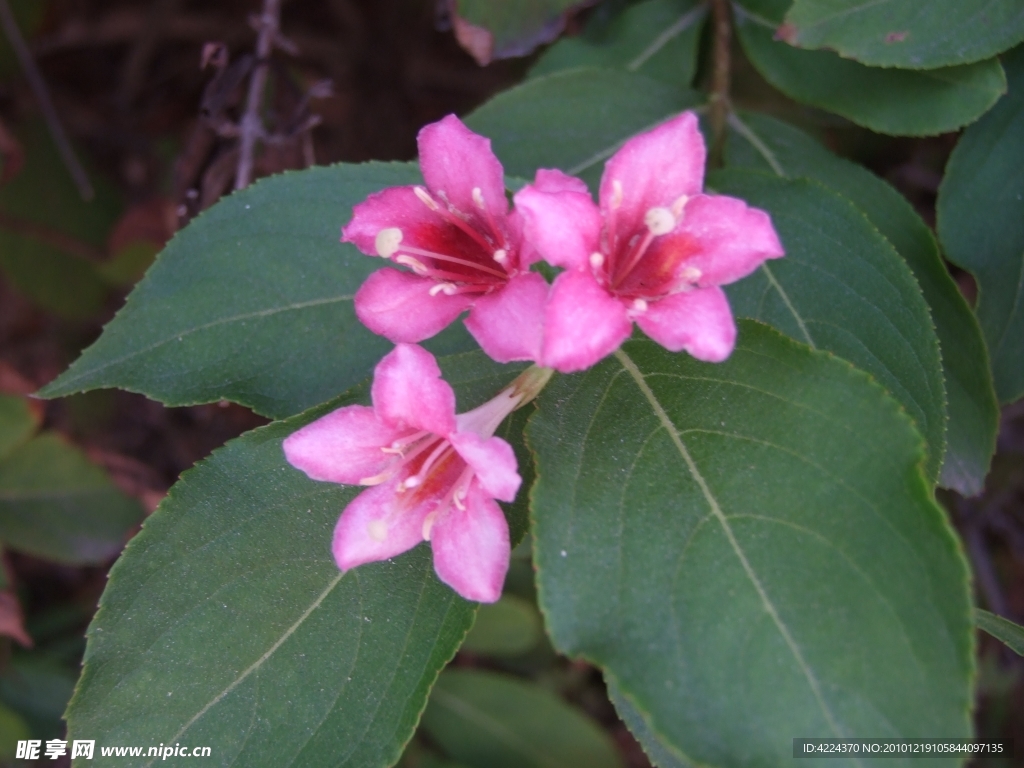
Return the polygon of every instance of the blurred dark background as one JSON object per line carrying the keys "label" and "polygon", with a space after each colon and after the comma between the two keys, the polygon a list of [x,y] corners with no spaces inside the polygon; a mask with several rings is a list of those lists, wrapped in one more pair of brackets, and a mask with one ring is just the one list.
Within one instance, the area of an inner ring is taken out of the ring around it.
{"label": "blurred dark background", "polygon": [[[48,90],[61,124],[95,191],[85,203],[46,124],[39,96],[4,35],[0,42],[0,394],[26,396],[54,378],[92,341],[171,234],[233,187],[238,163],[236,126],[241,116],[258,33],[259,0],[7,0]],[[413,159],[418,128],[449,113],[463,114],[522,79],[536,55],[479,65],[458,43],[434,0],[289,0],[282,5],[280,40],[268,69],[266,130],[275,137],[256,153],[254,177],[315,164]],[[50,738],[61,733],[60,717],[76,678],[85,636],[112,558],[84,566],[6,550],[3,556],[8,601],[0,606],[0,765],[15,733]],[[265,421],[230,403],[170,409],[131,393],[103,391],[52,402],[26,401],[42,431],[55,431],[106,472],[118,489],[150,513],[180,473],[227,440]],[[980,604],[1020,622],[1024,617],[1024,528],[1020,519],[1024,474],[1024,407],[1007,408],[994,472],[986,496],[971,501],[943,495],[964,539],[976,573]],[[766,85],[737,53],[734,92],[738,105],[767,110],[812,129],[836,150],[861,162],[897,186],[933,226],[935,197],[955,135],[919,140],[883,138],[790,102]],[[601,721],[612,733],[630,767],[649,765],[605,699],[599,675],[589,667],[560,660],[549,649],[510,669],[465,652],[457,663],[505,669],[540,678]],[[1020,660],[983,633],[979,638],[980,691],[977,719],[981,735],[1024,738],[1024,707]],[[570,35],[593,13],[608,13],[608,4],[569,19]],[[974,298],[970,276],[957,274],[964,292]],[[21,725],[3,723],[8,711],[21,719]]]}

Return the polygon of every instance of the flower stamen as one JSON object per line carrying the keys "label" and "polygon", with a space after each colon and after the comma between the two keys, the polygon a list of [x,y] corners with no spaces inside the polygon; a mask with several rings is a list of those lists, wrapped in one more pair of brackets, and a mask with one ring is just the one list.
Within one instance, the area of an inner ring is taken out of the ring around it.
{"label": "flower stamen", "polygon": [[381,229],[375,239],[375,249],[379,256],[385,258],[389,258],[395,254],[399,249],[403,236],[401,229],[393,227]]}
{"label": "flower stamen", "polygon": [[[413,188],[416,195],[430,210],[437,213],[464,232],[488,252],[494,247],[475,229],[464,219],[449,207],[439,205],[423,187],[417,186]],[[443,196],[443,191],[438,194]]]}
{"label": "flower stamen", "polygon": [[396,248],[396,251],[400,250],[404,253],[417,255],[442,261],[445,261],[476,269],[494,276],[505,279],[507,275],[483,264],[415,247],[407,246]]}

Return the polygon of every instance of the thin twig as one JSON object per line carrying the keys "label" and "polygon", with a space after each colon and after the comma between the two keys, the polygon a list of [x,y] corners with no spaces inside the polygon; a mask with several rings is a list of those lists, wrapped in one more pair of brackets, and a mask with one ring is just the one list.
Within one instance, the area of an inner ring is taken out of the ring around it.
{"label": "thin twig", "polygon": [[83,199],[90,200],[94,197],[94,190],[67,137],[61,124],[44,80],[22,36],[7,0],[0,0],[0,22],[32,88],[56,146]]}
{"label": "thin twig", "polygon": [[713,50],[713,64],[710,103],[710,119],[713,137],[709,163],[712,167],[720,167],[723,163],[727,121],[729,109],[730,71],[731,57],[731,25],[728,0],[713,0],[714,45]]}
{"label": "thin twig", "polygon": [[265,130],[259,113],[267,77],[269,60],[279,29],[280,0],[264,0],[263,11],[259,20],[259,33],[257,43],[257,60],[250,80],[245,111],[240,124],[240,149],[235,184],[236,191],[247,186],[251,180],[256,143]]}

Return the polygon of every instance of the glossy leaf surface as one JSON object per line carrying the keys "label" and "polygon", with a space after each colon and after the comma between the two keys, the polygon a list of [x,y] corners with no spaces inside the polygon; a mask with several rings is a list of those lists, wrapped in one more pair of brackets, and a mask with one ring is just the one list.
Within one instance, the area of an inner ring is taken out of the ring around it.
{"label": "glossy leaf surface", "polygon": [[630,136],[663,121],[671,115],[698,104],[703,97],[695,92],[622,71],[593,69],[577,69],[539,77],[500,94],[470,115],[466,122],[474,130],[491,138],[494,150],[503,163],[507,174],[532,180],[537,168],[558,168],[591,182],[599,180],[604,161]]}
{"label": "glossy leaf surface", "polygon": [[793,44],[806,48],[826,48],[871,66],[927,69],[969,63],[987,59],[1012,47],[1024,39],[1024,6],[1016,0],[986,0],[982,2],[967,0],[795,0],[786,17],[786,39]]}
{"label": "glossy leaf surface", "polygon": [[756,68],[768,82],[793,99],[840,115],[859,125],[884,134],[915,136],[933,135],[954,130],[974,121],[987,111],[1005,90],[1006,80],[998,61],[993,59],[966,65],[925,71],[916,71],[871,67],[843,58],[832,52],[801,50],[774,39],[774,26],[741,11],[737,15],[737,31],[745,52]]}
{"label": "glossy leaf surface", "polygon": [[607,19],[601,9],[595,10],[582,35],[562,38],[543,53],[529,73],[534,77],[577,67],[591,67],[621,69],[674,84],[688,87],[695,77],[701,30],[707,15],[706,6],[696,0],[646,0],[626,8],[612,19]]}
{"label": "glossy leaf surface", "polygon": [[325,401],[363,380],[391,344],[357,322],[352,299],[365,278],[382,264],[339,241],[340,227],[350,219],[352,206],[383,187],[419,182],[419,171],[414,164],[371,163],[317,168],[274,176],[229,197],[200,216],[172,240],[101,337],[42,394],[53,397],[100,387],[118,387],[141,393],[172,406],[228,399],[272,417],[288,416]]}
{"label": "glossy leaf surface", "polygon": [[541,469],[532,495],[536,560],[542,606],[556,647],[571,655],[591,658],[679,760],[712,766],[781,765],[790,761],[793,734],[969,734],[973,649],[967,567],[955,535],[921,475],[922,442],[899,406],[865,375],[833,357],[809,349],[747,320],[731,359],[719,365],[704,364],[645,340],[628,341],[619,353],[583,374],[560,377],[544,391],[527,433]]}
{"label": "glossy leaf surface", "polygon": [[926,469],[931,478],[938,478],[945,449],[946,413],[940,350],[927,305],[908,266],[854,205],[818,184],[806,181],[787,181],[768,174],[729,170],[709,175],[707,184],[718,192],[735,196],[769,212],[787,255],[762,267],[758,272],[725,288],[735,315],[767,322],[796,340],[832,352],[873,375],[903,405],[927,439],[929,451]]}
{"label": "glossy leaf surface", "polygon": [[804,177],[813,179],[851,200],[890,242],[909,265],[927,301],[940,343],[948,409],[947,448],[939,483],[970,497],[981,492],[994,449],[999,416],[985,345],[976,318],[943,264],[934,235],[905,199],[887,183],[860,166],[837,157],[800,130],[765,115],[747,114],[733,120],[728,149],[728,165],[735,167],[757,168],[790,178]]}
{"label": "glossy leaf surface", "polygon": [[424,730],[454,759],[470,768],[617,768],[622,765],[610,738],[598,725],[548,691],[524,681],[491,672],[453,669],[443,672],[433,690],[423,720]]}
{"label": "glossy leaf surface", "polygon": [[979,297],[976,311],[988,344],[996,390],[1002,402],[1010,402],[1024,395],[1024,174],[1020,173],[1024,165],[1024,48],[1019,48],[1004,58],[1011,90],[991,112],[965,131],[949,160],[938,198],[938,228],[940,239],[950,260],[971,272],[978,281]]}
{"label": "glossy leaf surface", "polygon": [[[472,622],[475,608],[435,578],[429,546],[423,545],[393,560],[339,572],[330,553],[332,531],[341,511],[362,488],[313,481],[286,463],[280,443],[292,430],[351,400],[349,396],[300,416],[261,428],[231,442],[185,474],[115,566],[91,629],[82,679],[68,714],[71,737],[96,738],[107,744],[135,742],[209,744],[220,766],[392,766],[411,735],[436,675],[455,652]],[[517,369],[492,363],[478,352],[441,359],[445,376],[456,388],[460,410],[477,406],[516,376]],[[513,541],[522,535],[523,519],[512,509]],[[124,765],[148,765],[144,757]]]}
{"label": "glossy leaf surface", "polygon": [[44,433],[17,447],[0,464],[0,540],[8,547],[46,559],[69,564],[101,563],[116,555],[123,545],[129,530],[144,514],[138,502],[121,493],[102,470],[94,465],[78,450],[53,433]]}

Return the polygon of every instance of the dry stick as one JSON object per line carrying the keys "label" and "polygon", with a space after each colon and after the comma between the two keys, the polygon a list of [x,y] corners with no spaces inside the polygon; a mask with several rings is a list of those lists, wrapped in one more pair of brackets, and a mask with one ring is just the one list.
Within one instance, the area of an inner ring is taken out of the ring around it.
{"label": "dry stick", "polygon": [[94,191],[84,169],[78,160],[62,127],[45,82],[21,34],[7,0],[0,0],[0,22],[34,92],[52,137],[64,162],[76,185],[83,200],[91,200],[94,196]]}
{"label": "dry stick", "polygon": [[713,50],[713,65],[710,104],[710,119],[713,135],[709,162],[712,167],[722,167],[724,159],[724,145],[729,108],[731,23],[729,13],[729,0],[713,0],[714,45]]}
{"label": "dry stick", "polygon": [[267,77],[269,60],[279,28],[280,0],[264,0],[263,11],[259,21],[259,33],[257,43],[257,60],[249,84],[246,107],[240,126],[240,150],[235,183],[235,190],[242,189],[248,185],[251,179],[256,142],[264,132],[264,127],[259,113],[264,89]]}

